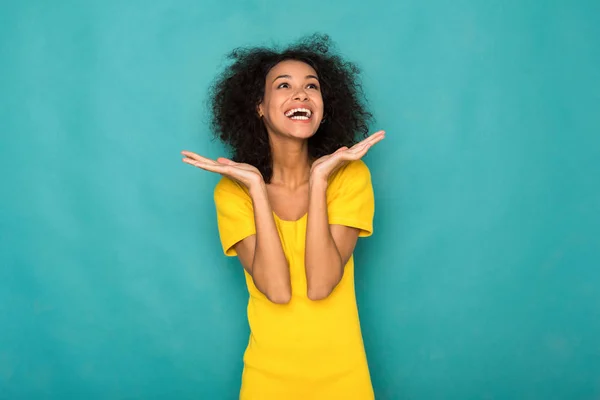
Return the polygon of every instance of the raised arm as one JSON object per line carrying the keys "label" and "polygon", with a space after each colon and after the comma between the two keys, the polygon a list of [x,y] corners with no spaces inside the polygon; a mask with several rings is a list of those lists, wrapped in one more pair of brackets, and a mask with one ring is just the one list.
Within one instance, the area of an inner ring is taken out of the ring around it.
{"label": "raised arm", "polygon": [[[311,169],[309,196],[309,205],[306,238],[305,263],[307,283],[307,296],[313,300],[320,300],[328,297],[343,277],[344,269],[354,250],[360,231],[359,229],[345,225],[329,224],[327,205],[327,196],[328,178],[339,168],[347,162],[361,159],[373,145],[385,138],[385,131],[379,131],[349,149],[344,146],[333,154],[322,157],[314,162]],[[349,214],[346,219],[352,220],[354,216]]]}
{"label": "raised arm", "polygon": [[243,267],[252,278],[256,288],[266,296],[270,301],[280,304],[288,303],[291,298],[291,286],[289,268],[275,223],[267,194],[266,186],[260,172],[254,167],[248,164],[238,163],[221,157],[216,161],[203,157],[191,152],[185,151],[181,153],[186,156],[182,161],[208,171],[219,173],[245,186],[248,190],[252,203],[254,217],[255,233],[237,242],[233,246]]}
{"label": "raised arm", "polygon": [[279,304],[284,304],[289,302],[291,298],[291,288],[289,268],[275,223],[271,207],[267,195],[266,188],[264,184],[249,189],[253,204],[256,234],[248,237],[237,243],[234,247],[243,266],[252,277],[255,285],[270,301]]}
{"label": "raised arm", "polygon": [[307,226],[305,261],[307,282],[307,296],[312,300],[319,300],[327,298],[343,277],[344,267],[353,253],[358,238],[359,230],[355,228],[339,225],[329,225],[328,219],[326,194],[327,186],[326,181],[311,182],[309,192],[310,192]]}

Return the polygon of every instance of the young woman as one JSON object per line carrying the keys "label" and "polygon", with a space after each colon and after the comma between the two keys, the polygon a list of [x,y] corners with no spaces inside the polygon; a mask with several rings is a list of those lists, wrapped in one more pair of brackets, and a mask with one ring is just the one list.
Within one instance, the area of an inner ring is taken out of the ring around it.
{"label": "young woman", "polygon": [[[356,66],[331,53],[329,37],[315,35],[281,51],[265,48],[237,49],[230,55],[234,62],[218,78],[211,91],[212,128],[218,137],[233,150],[233,157],[212,160],[188,151],[183,152],[185,163],[223,175],[214,191],[220,238],[225,255],[238,257],[244,269],[249,295],[247,311],[251,334],[245,354],[240,399],[290,400],[299,399],[374,399],[355,300],[353,251],[358,238],[372,235],[374,199],[369,170],[361,159],[371,147],[384,138],[383,130],[368,137],[367,124],[371,116],[364,104]],[[355,138],[360,135],[365,139],[357,143]]]}

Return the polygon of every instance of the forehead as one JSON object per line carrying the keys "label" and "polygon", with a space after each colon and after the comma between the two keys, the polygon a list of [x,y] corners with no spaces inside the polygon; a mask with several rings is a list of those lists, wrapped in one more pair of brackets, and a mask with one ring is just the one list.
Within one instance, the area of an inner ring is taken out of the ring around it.
{"label": "forehead", "polygon": [[299,77],[303,78],[308,75],[312,75],[317,76],[315,69],[306,63],[301,61],[295,60],[286,60],[277,64],[269,71],[267,75],[267,79],[275,77],[281,75],[289,75],[293,77]]}

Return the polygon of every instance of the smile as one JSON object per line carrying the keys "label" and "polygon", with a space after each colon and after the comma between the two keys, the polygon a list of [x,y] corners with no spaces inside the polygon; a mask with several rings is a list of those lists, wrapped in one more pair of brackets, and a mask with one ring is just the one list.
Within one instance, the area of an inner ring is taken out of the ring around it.
{"label": "smile", "polygon": [[285,112],[285,116],[293,120],[308,120],[310,119],[312,115],[312,111],[310,109],[304,108],[295,108]]}

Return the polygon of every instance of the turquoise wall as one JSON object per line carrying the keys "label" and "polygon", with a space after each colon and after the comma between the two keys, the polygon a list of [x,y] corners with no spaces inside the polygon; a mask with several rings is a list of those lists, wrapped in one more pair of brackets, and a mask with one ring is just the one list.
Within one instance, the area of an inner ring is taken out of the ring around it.
{"label": "turquoise wall", "polygon": [[363,66],[365,87],[377,120],[372,129],[387,129],[387,140],[368,155],[377,201],[374,237],[361,240],[357,252],[357,296],[377,399],[591,399],[600,397],[600,54],[600,2],[496,1],[357,1],[305,3],[256,1],[20,1],[0,5],[0,167],[2,174],[0,205],[0,399],[233,399],[237,396],[247,331],[245,316],[246,291],[241,266],[221,254],[211,193],[218,177],[182,164],[179,152],[186,148],[214,158],[224,153],[220,143],[210,141],[204,109],[207,87],[224,62],[223,55],[237,45],[286,42],[314,31],[329,32],[343,53]]}

